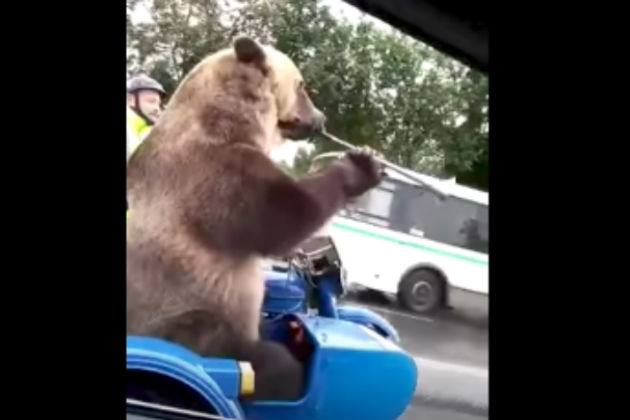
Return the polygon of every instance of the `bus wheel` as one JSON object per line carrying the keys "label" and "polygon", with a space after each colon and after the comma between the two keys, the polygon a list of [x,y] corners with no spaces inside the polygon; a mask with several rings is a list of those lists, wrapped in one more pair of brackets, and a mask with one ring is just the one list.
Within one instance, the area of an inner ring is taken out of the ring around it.
{"label": "bus wheel", "polygon": [[434,311],[441,304],[443,296],[444,290],[443,284],[438,274],[431,270],[425,269],[419,269],[413,271],[406,275],[400,283],[398,295],[399,301],[404,307],[412,311],[420,313],[426,313]]}

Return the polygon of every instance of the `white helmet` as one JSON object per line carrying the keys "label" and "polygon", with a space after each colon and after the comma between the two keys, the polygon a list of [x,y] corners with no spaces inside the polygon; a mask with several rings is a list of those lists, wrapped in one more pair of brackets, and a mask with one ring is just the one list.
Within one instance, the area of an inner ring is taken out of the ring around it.
{"label": "white helmet", "polygon": [[127,84],[127,93],[135,93],[141,90],[153,90],[158,92],[164,95],[166,93],[164,89],[160,83],[153,79],[145,75],[139,75],[128,79]]}

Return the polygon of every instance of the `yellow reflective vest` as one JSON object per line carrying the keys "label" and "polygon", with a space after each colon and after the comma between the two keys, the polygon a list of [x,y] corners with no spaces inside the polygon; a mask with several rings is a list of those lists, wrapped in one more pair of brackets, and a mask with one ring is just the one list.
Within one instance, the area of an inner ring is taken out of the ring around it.
{"label": "yellow reflective vest", "polygon": [[131,109],[132,108],[127,107],[127,162],[133,153],[146,137],[151,129],[151,125],[147,124],[144,118],[143,118]]}

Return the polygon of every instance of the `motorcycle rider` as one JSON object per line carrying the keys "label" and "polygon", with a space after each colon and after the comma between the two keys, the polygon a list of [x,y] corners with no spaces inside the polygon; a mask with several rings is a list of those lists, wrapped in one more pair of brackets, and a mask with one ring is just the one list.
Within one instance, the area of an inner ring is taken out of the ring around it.
{"label": "motorcycle rider", "polygon": [[127,160],[146,137],[162,112],[162,99],[166,92],[160,83],[153,79],[145,75],[139,75],[129,79],[127,83]]}

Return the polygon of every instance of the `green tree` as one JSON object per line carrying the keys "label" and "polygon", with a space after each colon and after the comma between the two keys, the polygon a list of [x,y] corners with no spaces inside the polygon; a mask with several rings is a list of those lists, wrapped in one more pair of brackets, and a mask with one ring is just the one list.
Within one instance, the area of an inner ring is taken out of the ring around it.
{"label": "green tree", "polygon": [[[216,0],[154,0],[150,9],[152,23],[133,25],[128,18],[128,60],[130,68],[143,70],[155,77],[171,90],[188,70],[206,54],[228,45],[235,34],[249,34],[266,43],[271,43],[291,57],[302,71],[314,101],[327,115],[327,127],[330,132],[355,144],[368,145],[382,152],[391,161],[413,169],[442,176],[457,176],[459,180],[478,187],[487,187],[488,137],[488,78],[396,30],[384,31],[365,21],[351,23],[333,16],[327,6],[312,0],[242,0],[231,10]],[[340,148],[331,142],[317,141],[314,152],[299,154],[292,170],[301,174],[315,154]],[[127,9],[132,9],[137,2],[130,1]]]}
{"label": "green tree", "polygon": [[[371,146],[383,152],[387,158],[401,165],[425,172],[446,176],[459,175],[471,170],[476,161],[484,158],[487,147],[487,78],[434,50],[396,31],[382,31],[365,22],[354,25],[332,17],[327,7],[309,0],[278,0],[274,2],[254,0],[252,9],[258,8],[260,18],[255,27],[260,28],[267,24],[266,36],[296,61],[309,84],[314,101],[328,116],[328,130],[353,143]],[[339,148],[332,143],[317,143],[317,152]],[[274,3],[277,13],[268,13]]]}
{"label": "green tree", "polygon": [[[217,0],[154,0],[150,3],[137,0],[129,0],[127,10],[127,49],[133,52],[128,55],[128,63],[134,71],[143,71],[167,79],[161,81],[168,85],[178,82],[196,64],[208,53],[226,46],[229,42],[230,30],[223,22],[226,13]],[[131,12],[142,2],[149,11],[151,21],[132,25],[130,16]]]}

